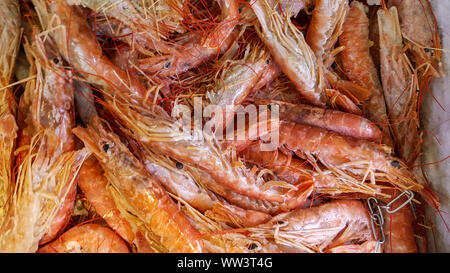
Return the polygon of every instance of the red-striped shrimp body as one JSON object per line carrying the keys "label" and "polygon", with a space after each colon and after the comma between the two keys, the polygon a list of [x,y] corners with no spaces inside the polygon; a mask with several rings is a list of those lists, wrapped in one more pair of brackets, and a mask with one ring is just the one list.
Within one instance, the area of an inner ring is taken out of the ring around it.
{"label": "red-striped shrimp body", "polygon": [[126,243],[116,234],[108,228],[95,224],[86,224],[84,225],[74,227],[64,233],[56,240],[42,247],[38,251],[38,253],[128,253],[130,252]]}

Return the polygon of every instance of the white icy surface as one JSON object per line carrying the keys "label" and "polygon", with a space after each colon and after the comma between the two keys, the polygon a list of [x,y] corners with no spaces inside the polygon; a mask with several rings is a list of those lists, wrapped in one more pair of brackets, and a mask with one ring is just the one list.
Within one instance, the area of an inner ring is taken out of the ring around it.
{"label": "white icy surface", "polygon": [[[431,0],[438,23],[442,39],[444,51],[443,54],[443,60],[445,76],[439,79],[435,79],[432,84],[432,90],[435,100],[430,94],[425,98],[421,113],[423,130],[425,130],[422,163],[427,163],[436,162],[447,158],[450,154],[450,19],[449,15],[450,7],[450,0]],[[450,253],[450,234],[445,226],[444,221],[450,226],[450,159],[438,164],[425,166],[423,167],[426,177],[431,181],[433,190],[439,195],[442,213],[442,217],[431,209],[427,211],[427,217],[435,224],[434,235],[430,232],[428,238],[430,252],[443,252]],[[435,137],[440,141],[438,142]]]}

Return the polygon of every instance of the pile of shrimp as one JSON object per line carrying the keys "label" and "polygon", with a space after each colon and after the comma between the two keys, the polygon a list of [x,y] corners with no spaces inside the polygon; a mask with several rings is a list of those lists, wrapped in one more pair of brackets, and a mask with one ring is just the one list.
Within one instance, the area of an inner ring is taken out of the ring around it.
{"label": "pile of shrimp", "polygon": [[[429,0],[385,0],[379,1],[317,0],[0,0],[0,252],[66,253],[71,252],[147,252],[235,252],[258,253],[266,252],[333,253],[427,252],[426,229],[431,227],[421,213],[426,205],[440,211],[439,199],[420,168],[422,148],[419,108],[433,78],[442,77],[441,46],[437,25]],[[238,129],[233,121],[244,107],[258,106],[266,115],[253,119],[244,115],[245,127]],[[201,106],[213,106],[218,110],[197,119],[191,115]],[[278,132],[274,149],[266,149],[271,132]],[[202,123],[210,124],[213,134],[202,133]],[[222,140],[216,132],[233,136]]]}

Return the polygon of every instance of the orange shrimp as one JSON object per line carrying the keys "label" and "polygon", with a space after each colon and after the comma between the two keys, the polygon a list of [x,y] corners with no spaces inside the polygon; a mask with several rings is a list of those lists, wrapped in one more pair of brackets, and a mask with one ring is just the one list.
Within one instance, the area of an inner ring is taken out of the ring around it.
{"label": "orange shrimp", "polygon": [[[341,94],[339,91],[325,88],[324,73],[323,65],[321,61],[317,62],[317,59],[322,60],[315,56],[314,52],[307,43],[303,35],[292,23],[289,18],[284,18],[276,12],[267,0],[258,0],[251,3],[251,6],[258,19],[259,23],[256,29],[259,36],[269,49],[274,59],[287,77],[291,80],[298,91],[308,102],[317,106],[323,107],[327,104],[335,105],[351,113],[359,114],[361,109],[350,99],[345,95]],[[335,39],[337,34],[330,36],[330,41]]]}
{"label": "orange shrimp", "polygon": [[339,133],[341,135],[350,136],[355,138],[373,141],[379,140],[381,137],[381,132],[377,126],[370,121],[360,116],[335,110],[328,109],[324,109],[312,106],[300,104],[295,105],[286,103],[279,104],[280,108],[280,118],[293,121],[294,122],[306,124],[311,126],[315,126]]}
{"label": "orange shrimp", "polygon": [[85,195],[90,204],[94,207],[97,213],[103,217],[103,218],[113,230],[117,232],[125,241],[131,244],[134,240],[135,235],[130,224],[120,215],[120,211],[117,209],[112,195],[109,191],[107,187],[108,182],[102,171],[101,167],[95,158],[88,158],[83,164],[80,170],[79,175],[78,185]]}
{"label": "orange shrimp", "polygon": [[369,20],[367,16],[368,9],[361,2],[353,1],[350,6],[350,10],[343,26],[343,32],[339,39],[339,44],[344,47],[340,55],[346,76],[352,81],[370,90],[371,94],[369,100],[363,102],[363,111],[368,118],[383,127],[383,143],[393,147],[392,136],[391,138],[389,127],[385,126],[389,124],[384,99],[383,90],[379,78],[377,69],[370,54],[369,27]]}
{"label": "orange shrimp", "polygon": [[231,219],[245,227],[257,225],[270,219],[270,215],[259,211],[244,209],[240,207],[234,206],[227,203],[218,197],[212,192],[208,190],[207,184],[216,183],[211,181],[211,178],[202,172],[189,166],[184,166],[182,163],[173,161],[168,158],[157,155],[145,146],[132,147],[136,145],[131,144],[132,150],[140,159],[146,167],[147,171],[161,183],[164,188],[196,209],[211,216],[220,217],[224,221]]}
{"label": "orange shrimp", "polygon": [[[409,205],[408,205],[391,214],[384,213],[384,230],[386,238],[384,245],[384,253],[417,253],[418,249],[415,240],[413,224],[414,218],[413,214]],[[404,196],[395,203],[399,205],[402,204],[407,200],[406,196]],[[398,191],[392,195],[393,199],[399,195]],[[395,206],[390,209],[395,211],[396,207]],[[388,199],[387,201],[392,201]]]}
{"label": "orange shrimp", "polygon": [[229,48],[236,38],[237,31],[233,35],[233,31],[237,25],[239,20],[238,0],[217,0],[222,12],[223,20],[210,32],[206,32],[203,39],[195,39],[185,46],[180,49],[175,51],[171,54],[147,58],[145,59],[140,59],[138,65],[141,71],[148,73],[155,74],[162,77],[165,77],[177,75],[197,66],[213,57],[225,52]]}
{"label": "orange shrimp", "polygon": [[[419,128],[418,95],[416,91],[418,88],[418,79],[403,49],[403,42],[398,15],[396,7],[392,7],[389,9],[380,9],[378,12],[378,17],[380,36],[380,52],[381,76],[384,90],[384,94],[391,124],[396,150],[399,156],[404,159],[408,166],[419,165],[420,156],[423,142],[422,135]],[[425,189],[419,192],[426,202],[435,208],[439,208],[439,199],[430,187],[420,168],[421,167],[417,167],[412,170],[418,180]]]}
{"label": "orange shrimp", "polygon": [[394,186],[404,190],[410,189],[418,192],[422,190],[423,186],[419,184],[404,163],[390,155],[390,148],[386,146],[367,141],[339,135],[321,128],[290,122],[282,122],[280,125],[280,147],[283,147],[303,158],[307,159],[314,165],[317,159],[330,169],[336,171],[341,168],[346,171],[370,179],[371,183],[375,184],[377,179],[386,180]]}
{"label": "orange shrimp", "polygon": [[[143,101],[147,96],[147,90],[139,80],[113,64],[104,54],[96,38],[79,9],[75,7],[71,7],[64,1],[52,1],[34,0],[33,2],[39,15],[42,25],[49,29],[53,27],[56,28],[49,33],[54,39],[60,53],[76,72],[80,73],[84,79],[95,86],[100,86],[112,94],[125,97],[135,101]],[[52,16],[57,16],[60,20],[51,20]]]}
{"label": "orange shrimp", "polygon": [[116,234],[108,228],[95,224],[85,224],[83,225],[74,227],[64,233],[56,240],[40,248],[37,252],[40,253],[130,253],[129,249],[126,243]]}
{"label": "orange shrimp", "polygon": [[280,249],[289,252],[321,252],[340,246],[344,246],[349,242],[356,242],[361,243],[373,241],[370,225],[370,217],[363,203],[357,200],[337,200],[315,207],[295,210],[280,214],[272,218],[268,223],[252,228],[248,228],[250,238],[257,237],[273,238]]}
{"label": "orange shrimp", "polygon": [[75,128],[73,131],[95,155],[102,166],[109,181],[118,191],[122,195],[133,210],[134,214],[140,218],[159,239],[159,243],[171,252],[201,252],[204,247],[197,231],[192,227],[187,219],[167,194],[160,184],[147,172],[145,168],[132,154],[116,135],[106,128],[102,121],[97,117],[93,117],[88,128]]}
{"label": "orange shrimp", "polygon": [[348,10],[348,0],[318,0],[316,3],[306,36],[306,41],[309,45],[316,56],[316,57],[325,62],[325,56],[331,56],[331,52],[338,38],[342,31],[342,26]]}
{"label": "orange shrimp", "polygon": [[126,212],[120,211],[112,193],[108,187],[108,182],[98,161],[95,158],[91,157],[85,161],[80,170],[79,175],[78,185],[85,195],[90,204],[94,207],[95,211],[106,221],[109,226],[129,244],[140,253],[152,253],[156,251],[152,247],[152,242],[147,239],[144,234],[145,230],[141,228],[141,225],[130,222],[125,216]]}
{"label": "orange shrimp", "polygon": [[424,74],[428,74],[434,77],[439,77],[442,72],[442,67],[441,58],[442,54],[440,37],[438,33],[436,19],[433,13],[430,2],[427,0],[390,0],[388,3],[388,7],[394,6],[397,8],[402,34],[406,45],[408,46],[412,56],[412,61],[415,61],[417,69],[423,69]]}
{"label": "orange shrimp", "polygon": [[19,7],[17,1],[0,1],[0,30],[1,28],[0,37],[0,227],[7,210],[9,196],[12,194],[13,186],[13,180],[12,167],[14,159],[13,154],[18,129],[15,117],[15,101],[11,89],[7,88],[11,80],[21,38],[21,20]]}

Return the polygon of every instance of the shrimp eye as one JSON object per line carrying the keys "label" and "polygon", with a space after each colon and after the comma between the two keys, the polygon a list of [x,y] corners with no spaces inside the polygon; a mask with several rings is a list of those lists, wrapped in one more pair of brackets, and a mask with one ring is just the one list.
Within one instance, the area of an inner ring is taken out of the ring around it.
{"label": "shrimp eye", "polygon": [[432,50],[428,48],[424,48],[424,50],[426,53],[430,53],[431,51]]}
{"label": "shrimp eye", "polygon": [[400,162],[396,160],[395,160],[391,162],[391,165],[396,168],[397,167],[400,165]]}
{"label": "shrimp eye", "polygon": [[259,246],[257,244],[253,243],[251,243],[248,247],[249,250],[253,250],[257,248]]}
{"label": "shrimp eye", "polygon": [[56,65],[57,64],[59,63],[59,59],[58,58],[54,58],[53,61]]}
{"label": "shrimp eye", "polygon": [[167,62],[165,65],[165,68],[169,68],[171,66],[171,62]]}
{"label": "shrimp eye", "polygon": [[270,64],[270,60],[268,58],[266,61],[266,65]]}
{"label": "shrimp eye", "polygon": [[281,220],[276,222],[278,223],[277,224],[279,225],[283,225],[285,222]]}
{"label": "shrimp eye", "polygon": [[109,150],[110,146],[108,144],[104,144],[103,147],[104,152],[107,152]]}
{"label": "shrimp eye", "polygon": [[177,162],[176,165],[177,169],[182,169],[183,168],[183,164],[179,162]]}

